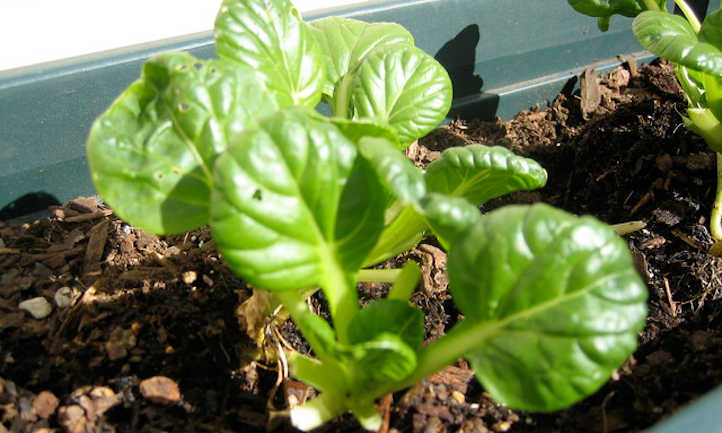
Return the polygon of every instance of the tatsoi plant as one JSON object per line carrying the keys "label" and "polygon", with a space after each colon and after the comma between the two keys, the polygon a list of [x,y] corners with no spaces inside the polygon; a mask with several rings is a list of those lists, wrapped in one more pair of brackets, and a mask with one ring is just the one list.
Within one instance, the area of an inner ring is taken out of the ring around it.
{"label": "tatsoi plant", "polygon": [[[525,410],[548,411],[564,407],[595,391],[632,352],[646,315],[646,289],[636,273],[627,246],[609,227],[590,217],[577,217],[545,205],[505,207],[482,216],[477,206],[513,190],[540,188],[547,174],[536,162],[516,156],[504,148],[475,145],[447,150],[423,172],[400,151],[436,126],[449,111],[452,87],[445,71],[435,60],[414,46],[412,36],[398,24],[364,22],[333,17],[306,24],[287,0],[225,0],[218,15],[215,30],[218,59],[202,61],[183,53],[162,54],[147,61],[140,75],[94,123],[88,141],[88,160],[96,189],[124,220],[157,234],[178,233],[209,223],[219,251],[228,265],[251,285],[271,291],[284,306],[310,345],[314,356],[289,353],[290,373],[321,391],[319,396],[289,411],[293,424],[307,431],[349,410],[369,430],[382,424],[373,402],[384,394],[408,387],[462,357],[468,359],[485,388],[502,403]],[[420,276],[413,261],[394,271],[367,268],[414,246],[426,232],[434,234],[448,251],[450,291],[464,319],[441,338],[424,347],[423,313],[408,302]],[[393,283],[389,295],[361,309],[355,284],[373,280]],[[328,300],[331,323],[310,312],[304,298],[319,288]],[[332,118],[313,111],[320,100],[331,106]]]}
{"label": "tatsoi plant", "polygon": [[688,105],[686,116],[682,117],[684,124],[691,130],[701,136],[717,156],[717,188],[710,219],[710,231],[715,243],[711,251],[718,254],[722,253],[722,123],[722,29],[722,11],[718,10],[710,13],[701,24],[693,10],[682,0],[674,0],[685,17],[677,16],[666,10],[666,0],[624,0],[610,1],[588,0],[568,0],[574,9],[585,14],[598,17],[600,29],[607,30],[611,15],[618,14],[633,17],[633,33],[642,46],[654,54],[675,63],[677,77],[687,97]]}

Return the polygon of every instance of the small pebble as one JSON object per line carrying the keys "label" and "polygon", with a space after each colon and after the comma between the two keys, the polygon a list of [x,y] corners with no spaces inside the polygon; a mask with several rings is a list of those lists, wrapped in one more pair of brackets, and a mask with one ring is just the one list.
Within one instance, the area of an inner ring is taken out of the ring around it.
{"label": "small pebble", "polygon": [[26,311],[32,315],[36,319],[42,319],[48,316],[52,311],[52,305],[43,297],[38,297],[30,299],[20,302],[18,306],[20,309]]}
{"label": "small pebble", "polygon": [[74,290],[69,287],[65,286],[57,290],[54,296],[54,300],[57,307],[62,309],[71,306],[75,298]]}
{"label": "small pebble", "polygon": [[46,419],[50,417],[56,410],[59,404],[59,401],[56,396],[52,393],[48,391],[42,391],[35,397],[32,403],[32,412],[41,418]]}
{"label": "small pebble", "polygon": [[196,281],[197,277],[197,273],[194,271],[186,271],[182,273],[182,278],[185,283],[190,285],[191,284]]}
{"label": "small pebble", "polygon": [[169,405],[178,403],[181,399],[180,391],[178,385],[170,378],[162,376],[156,376],[143,380],[139,385],[140,391],[144,398],[150,401],[158,404]]}

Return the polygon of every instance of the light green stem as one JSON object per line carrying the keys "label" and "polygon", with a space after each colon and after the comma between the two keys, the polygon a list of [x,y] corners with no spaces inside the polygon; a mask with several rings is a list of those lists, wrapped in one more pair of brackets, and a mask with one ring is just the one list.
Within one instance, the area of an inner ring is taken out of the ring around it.
{"label": "light green stem", "polygon": [[722,154],[718,152],[716,153],[717,173],[717,180],[716,193],[710,217],[710,231],[713,238],[718,242],[722,241]]}
{"label": "light green stem", "polygon": [[290,416],[292,424],[297,428],[304,431],[308,431],[318,427],[338,416],[344,413],[347,409],[344,401],[336,396],[330,394],[322,393],[317,397],[291,409]]}
{"label": "light green stem", "polygon": [[643,221],[630,221],[628,222],[620,223],[609,226],[616,234],[621,236],[638,231],[646,227],[646,223]]}
{"label": "light green stem", "polygon": [[657,11],[661,10],[660,9],[659,5],[654,1],[656,0],[644,0],[644,4],[647,10]]}
{"label": "light green stem", "polygon": [[395,282],[401,271],[400,269],[361,269],[358,274],[358,281],[361,282],[387,283],[391,283]]}
{"label": "light green stem", "polygon": [[321,283],[322,289],[328,301],[334,327],[336,331],[338,341],[343,344],[348,343],[348,330],[351,320],[356,314],[360,308],[358,301],[358,295],[355,287],[341,267],[336,261],[332,254],[327,254],[327,249],[323,249],[322,258],[324,272]]}
{"label": "light green stem", "polygon": [[675,3],[683,13],[695,32],[695,33],[699,33],[701,28],[701,24],[699,20],[690,6],[683,0],[675,0]]}
{"label": "light green stem", "polygon": [[415,211],[412,206],[406,206],[392,222],[383,231],[377,243],[365,261],[362,266],[365,267],[371,266],[412,248],[420,241],[427,226],[424,218]]}
{"label": "light green stem", "polygon": [[346,74],[341,80],[335,90],[333,97],[332,111],[334,116],[346,119],[346,118],[350,118],[348,111],[350,103],[351,74]]}

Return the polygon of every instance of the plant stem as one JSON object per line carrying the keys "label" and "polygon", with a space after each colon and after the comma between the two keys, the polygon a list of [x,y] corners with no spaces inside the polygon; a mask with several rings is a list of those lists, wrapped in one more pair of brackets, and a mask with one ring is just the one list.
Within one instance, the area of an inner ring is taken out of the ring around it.
{"label": "plant stem", "polygon": [[346,74],[341,80],[334,93],[333,98],[332,112],[335,117],[346,118],[350,118],[348,111],[350,100],[351,74]]}
{"label": "plant stem", "polygon": [[413,293],[421,277],[421,271],[417,263],[409,259],[402,268],[388,295],[388,299],[394,299],[408,301]]}
{"label": "plant stem", "polygon": [[372,266],[409,249],[416,245],[422,239],[424,231],[428,228],[424,218],[415,211],[412,206],[405,206],[391,224],[384,229],[376,245],[363,264],[362,267]]}
{"label": "plant stem", "polygon": [[647,225],[642,221],[631,221],[627,222],[616,224],[610,226],[615,233],[621,236],[643,229]]}
{"label": "plant stem", "polygon": [[661,10],[660,9],[659,5],[654,1],[656,0],[644,0],[644,4],[647,10],[657,11]]}
{"label": "plant stem", "polygon": [[715,199],[713,203],[713,206],[710,217],[710,231],[713,238],[717,243],[722,242],[722,154],[716,151],[717,177],[717,182]]}
{"label": "plant stem", "polygon": [[328,301],[333,324],[337,334],[337,338],[340,343],[344,344],[348,343],[348,330],[351,320],[356,314],[360,308],[358,302],[358,297],[356,289],[345,273],[342,268],[336,261],[332,254],[328,253],[329,248],[322,248],[322,260],[325,270],[321,284],[324,293]]}
{"label": "plant stem", "polygon": [[388,283],[394,283],[401,272],[401,269],[361,269],[358,274],[358,281],[363,282]]}
{"label": "plant stem", "polygon": [[292,424],[297,428],[304,431],[308,431],[320,426],[346,411],[347,409],[342,399],[330,394],[322,393],[319,396],[291,409],[290,416]]}
{"label": "plant stem", "polygon": [[695,33],[699,33],[701,28],[701,24],[699,20],[696,16],[692,8],[683,0],[675,0],[675,3],[683,13],[695,32]]}

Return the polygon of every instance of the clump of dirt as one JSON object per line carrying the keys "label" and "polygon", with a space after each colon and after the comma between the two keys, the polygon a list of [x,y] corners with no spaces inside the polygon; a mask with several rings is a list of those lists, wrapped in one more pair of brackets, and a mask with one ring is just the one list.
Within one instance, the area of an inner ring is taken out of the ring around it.
{"label": "clump of dirt", "polygon": [[[109,208],[91,198],[81,198],[52,208],[50,217],[0,226],[0,432],[214,432],[293,431],[281,411],[313,396],[315,391],[284,375],[284,361],[272,354],[282,348],[309,351],[283,313],[264,314],[265,302],[225,267],[206,228],[181,236],[157,237],[138,230],[117,219]],[[409,155],[421,167],[437,157],[444,148],[472,143],[502,145],[540,162],[549,172],[548,186],[538,191],[512,194],[485,205],[484,211],[510,203],[543,201],[575,213],[591,214],[611,224],[642,219],[647,228],[626,236],[640,272],[650,288],[650,316],[636,352],[597,393],[566,410],[544,415],[515,412],[494,402],[476,381],[468,364],[461,360],[418,385],[380,400],[378,405],[385,417],[383,432],[626,432],[642,430],[722,382],[722,348],[720,258],[707,254],[711,241],[706,225],[715,189],[714,155],[702,140],[682,127],[679,115],[687,108],[670,66],[662,62],[639,68],[629,62],[602,79],[592,72],[583,73],[580,93],[560,95],[549,108],[525,111],[507,123],[460,119],[437,130],[409,149]],[[423,269],[423,281],[411,300],[426,313],[426,336],[429,341],[442,335],[461,317],[448,294],[444,253],[432,239],[425,239],[419,246],[383,265],[389,267],[414,259]],[[360,431],[358,424],[348,415],[323,427],[321,431]],[[385,294],[386,285],[359,285],[362,304]],[[323,313],[324,297],[315,294],[312,307]],[[246,315],[239,319],[238,305]]]}

